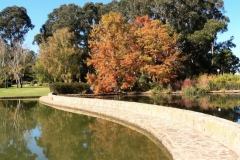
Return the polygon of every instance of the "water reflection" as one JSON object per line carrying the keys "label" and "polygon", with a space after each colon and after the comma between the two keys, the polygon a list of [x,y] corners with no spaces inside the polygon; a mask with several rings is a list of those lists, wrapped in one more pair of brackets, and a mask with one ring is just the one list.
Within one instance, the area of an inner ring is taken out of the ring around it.
{"label": "water reflection", "polygon": [[120,160],[139,160],[152,159],[156,160],[161,159],[168,159],[166,155],[151,141],[146,137],[139,133],[115,123],[92,117],[74,114],[58,110],[39,104],[38,101],[22,100],[2,100],[0,103],[0,129],[1,133],[0,140],[0,159],[9,160],[27,160],[25,159],[34,160],[76,160],[80,159],[89,160],[105,160],[109,159]]}
{"label": "water reflection", "polygon": [[240,95],[236,94],[215,94],[207,95],[203,97],[188,97],[180,95],[172,95],[165,94],[161,95],[142,96],[138,95],[119,96],[113,96],[95,97],[97,98],[110,99],[136,102],[153,104],[166,106],[179,108],[182,109],[192,110],[194,111],[203,113],[215,116],[222,118],[239,123],[240,125]]}
{"label": "water reflection", "polygon": [[37,155],[36,154],[31,152],[27,145],[29,140],[30,140],[31,134],[30,130],[37,124],[36,120],[34,120],[30,117],[29,117],[26,109],[28,106],[30,110],[32,105],[35,106],[36,104],[35,102],[25,103],[24,107],[20,100],[15,100],[17,101],[0,101],[0,123],[1,121],[0,129],[1,133],[0,140],[0,159],[8,160],[21,159],[28,159],[32,160],[36,159]]}

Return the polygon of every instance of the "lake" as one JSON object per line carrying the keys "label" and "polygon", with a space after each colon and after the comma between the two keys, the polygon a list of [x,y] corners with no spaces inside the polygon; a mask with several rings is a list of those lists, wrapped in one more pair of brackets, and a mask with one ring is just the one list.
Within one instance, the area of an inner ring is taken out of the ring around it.
{"label": "lake", "polygon": [[62,111],[40,104],[38,100],[0,100],[0,130],[1,134],[0,139],[0,159],[9,160],[77,160],[81,159],[86,160],[168,160],[168,153],[164,153],[158,146],[145,136],[135,131],[121,125],[101,119]]}
{"label": "lake", "polygon": [[[170,159],[168,153],[160,149],[160,147],[145,136],[135,131],[121,125],[98,118],[61,111],[41,104],[37,99],[31,99],[29,100],[0,100],[0,159],[9,160],[67,160],[77,160],[81,159],[88,160],[157,160],[165,160]],[[230,94],[213,94],[202,97],[187,97],[180,95],[167,95],[140,96],[120,96],[96,97],[100,98],[153,104],[179,108],[183,109],[196,111],[226,119],[240,124],[240,95]]]}

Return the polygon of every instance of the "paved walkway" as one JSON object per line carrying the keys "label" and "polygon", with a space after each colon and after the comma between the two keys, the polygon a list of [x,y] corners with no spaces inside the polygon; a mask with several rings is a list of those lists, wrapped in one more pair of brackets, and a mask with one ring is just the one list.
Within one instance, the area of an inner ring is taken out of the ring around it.
{"label": "paved walkway", "polygon": [[161,143],[165,146],[172,156],[171,158],[175,160],[236,160],[240,159],[236,153],[230,149],[219,142],[181,123],[174,121],[167,120],[156,116],[147,115],[135,112],[126,111],[121,108],[111,107],[107,104],[106,107],[99,107],[98,104],[92,105],[81,104],[77,104],[69,99],[69,101],[58,101],[54,100],[51,96],[45,96],[40,98],[40,102],[63,110],[68,111],[90,115],[100,117],[108,117],[114,121],[143,131],[144,134],[149,135],[153,139],[159,143]]}

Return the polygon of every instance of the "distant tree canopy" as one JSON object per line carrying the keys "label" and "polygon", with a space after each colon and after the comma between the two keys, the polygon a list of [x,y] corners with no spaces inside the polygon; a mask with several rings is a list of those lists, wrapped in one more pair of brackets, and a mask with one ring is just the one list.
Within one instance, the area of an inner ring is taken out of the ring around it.
{"label": "distant tree canopy", "polygon": [[[239,58],[234,55],[231,49],[236,45],[232,42],[233,37],[223,42],[217,42],[217,34],[227,31],[227,26],[230,20],[225,15],[223,0],[139,0],[114,0],[107,4],[87,2],[82,8],[74,4],[62,5],[54,10],[48,16],[48,18],[41,28],[40,33],[35,36],[34,43],[39,45],[47,43],[55,33],[64,28],[68,28],[73,38],[71,44],[74,44],[82,53],[78,62],[78,71],[80,76],[80,80],[98,84],[102,83],[106,84],[110,82],[102,82],[103,77],[107,74],[111,75],[110,80],[112,85],[109,90],[108,85],[98,89],[108,91],[115,87],[122,89],[131,88],[149,81],[161,83],[169,83],[174,79],[179,79],[190,78],[204,73],[209,74],[216,74],[218,68],[223,73],[237,73],[239,65]],[[104,76],[95,81],[96,76],[100,77],[99,72]],[[39,60],[37,68],[42,70]]]}
{"label": "distant tree canopy", "polygon": [[[8,87],[7,82],[9,80],[16,80],[18,86],[19,83],[22,87],[24,77],[27,77],[28,80],[33,80],[32,65],[33,67],[35,54],[32,50],[31,52],[27,47],[23,47],[21,43],[16,41],[12,45],[12,47],[10,47],[3,41],[5,40],[0,39],[0,69],[1,67],[0,74],[1,72],[0,79],[0,85],[5,86],[7,88]],[[1,85],[4,80],[5,84]]]}
{"label": "distant tree canopy", "polygon": [[47,42],[47,38],[53,36],[54,33],[58,30],[67,27],[69,30],[69,32],[73,33],[74,38],[75,40],[75,44],[83,51],[83,55],[81,57],[79,72],[81,73],[81,81],[85,81],[85,77],[88,70],[87,65],[86,67],[85,61],[88,56],[89,49],[88,46],[89,33],[90,33],[93,24],[98,22],[104,12],[104,5],[101,3],[97,3],[95,4],[91,2],[87,3],[82,7],[74,4],[65,5],[62,5],[58,8],[54,9],[53,12],[48,15],[48,18],[46,22],[42,26],[40,30],[40,33],[35,36],[34,39],[33,43],[40,44],[44,41]]}
{"label": "distant tree canopy", "polygon": [[27,13],[27,10],[23,7],[14,6],[12,7],[8,7],[4,9],[0,13],[0,37],[5,40],[4,41],[10,45],[13,45],[14,42],[18,42],[22,43],[24,41],[24,37],[27,33],[28,31],[33,29],[34,27],[34,26],[31,22],[31,20]]}
{"label": "distant tree canopy", "polygon": [[120,0],[119,2],[115,1],[112,4],[112,9],[121,13],[127,17],[127,21],[133,21],[136,15],[140,16],[147,15],[154,19],[158,19],[165,23],[169,23],[180,36],[178,40],[179,46],[182,52],[187,58],[182,69],[182,77],[190,77],[194,75],[198,75],[202,73],[216,73],[216,63],[212,63],[214,57],[221,53],[215,50],[218,45],[216,42],[217,38],[217,33],[219,33],[227,31],[227,23],[229,22],[229,18],[224,15],[224,6],[222,0],[194,0],[196,1],[188,0],[181,0],[183,1],[175,0]]}
{"label": "distant tree canopy", "polygon": [[55,83],[57,79],[61,79],[66,82],[71,82],[73,78],[80,74],[79,72],[80,62],[79,62],[81,58],[82,53],[75,43],[75,40],[74,33],[70,32],[68,28],[64,28],[57,30],[53,35],[53,36],[47,38],[47,42],[44,41],[40,44],[39,57],[40,64],[39,69],[44,69],[42,70],[50,76],[51,76]]}
{"label": "distant tree canopy", "polygon": [[85,76],[89,69],[84,62],[89,54],[89,47],[88,42],[89,38],[89,34],[92,29],[93,24],[97,24],[103,15],[112,11],[120,13],[125,18],[124,22],[135,22],[136,17],[148,15],[150,18],[158,20],[164,24],[168,24],[179,36],[177,41],[179,50],[185,59],[181,68],[179,76],[181,78],[190,77],[204,73],[212,74],[216,74],[216,70],[220,65],[217,60],[220,54],[224,54],[227,52],[223,52],[218,48],[222,48],[221,45],[230,45],[227,48],[228,52],[232,54],[233,59],[228,66],[227,71],[235,73],[239,65],[239,59],[232,53],[231,48],[236,46],[226,43],[232,39],[226,41],[226,42],[217,43],[217,34],[227,31],[227,25],[230,19],[224,15],[224,4],[222,0],[185,0],[181,1],[177,0],[114,0],[107,4],[87,2],[82,8],[74,4],[64,5],[61,6],[48,15],[48,19],[40,30],[40,34],[36,35],[34,40],[37,44],[41,43],[42,39],[46,39],[47,37],[52,36],[55,31],[64,27],[68,27],[70,31],[74,33],[78,47],[85,51],[82,57],[82,64],[81,71]]}
{"label": "distant tree canopy", "polygon": [[32,74],[32,69],[35,53],[27,48],[29,47],[24,47],[23,44],[25,37],[29,30],[33,30],[34,26],[31,22],[31,20],[27,13],[27,11],[24,7],[12,6],[13,7],[8,7],[4,9],[0,12],[0,55],[1,71],[0,82],[5,81],[5,86],[7,89],[7,80],[16,80],[17,84],[20,84],[22,88],[24,74],[29,80],[33,80],[33,76],[28,74]]}

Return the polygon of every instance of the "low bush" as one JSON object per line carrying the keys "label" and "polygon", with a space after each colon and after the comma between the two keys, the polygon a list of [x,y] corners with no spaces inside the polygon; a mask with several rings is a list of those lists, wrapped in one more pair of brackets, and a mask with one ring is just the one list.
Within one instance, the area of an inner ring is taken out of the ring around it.
{"label": "low bush", "polygon": [[187,79],[184,80],[182,85],[182,89],[188,88],[191,87],[196,87],[194,86],[198,83],[197,82],[196,80],[192,80],[187,78]]}
{"label": "low bush", "polygon": [[195,87],[191,86],[184,89],[184,94],[187,95],[204,95],[209,91],[205,88],[201,87]]}
{"label": "low bush", "polygon": [[239,90],[240,88],[240,79],[239,75],[228,74],[225,74],[217,76],[209,81],[209,86],[211,90],[223,90],[221,89],[230,90]]}
{"label": "low bush", "polygon": [[54,83],[50,84],[50,91],[56,94],[74,94],[85,93],[90,90],[90,85],[86,83],[65,83],[57,82],[59,83]]}
{"label": "low bush", "polygon": [[151,93],[154,94],[158,93],[163,91],[163,86],[158,84],[159,83],[154,82],[150,84],[151,89]]}
{"label": "low bush", "polygon": [[240,76],[238,75],[229,74],[217,75],[209,75],[203,74],[205,75],[200,75],[197,80],[197,84],[195,80],[187,79],[185,79],[182,86],[182,90],[183,92],[196,95],[197,93],[204,94],[208,91],[214,91],[235,90],[239,90],[240,88]]}

